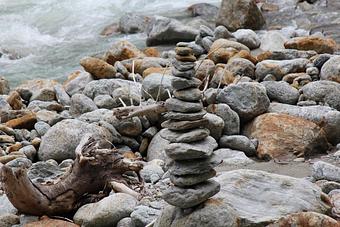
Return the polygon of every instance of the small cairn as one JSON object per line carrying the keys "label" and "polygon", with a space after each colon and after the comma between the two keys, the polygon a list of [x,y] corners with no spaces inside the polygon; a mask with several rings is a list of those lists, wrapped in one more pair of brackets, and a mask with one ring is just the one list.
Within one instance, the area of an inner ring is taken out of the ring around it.
{"label": "small cairn", "polygon": [[185,209],[199,205],[220,191],[220,187],[219,183],[210,179],[216,175],[216,171],[214,169],[220,162],[213,153],[218,145],[214,138],[210,136],[210,131],[204,127],[208,124],[208,120],[204,117],[206,113],[201,100],[202,94],[198,87],[201,83],[200,79],[195,78],[195,69],[194,69],[196,58],[193,54],[193,50],[182,43],[178,43],[176,49],[176,58],[173,63],[172,71],[173,77],[172,83],[175,98],[171,98],[167,100],[165,105],[169,112],[165,114],[166,121],[162,123],[162,127],[166,129],[161,131],[161,137],[171,142],[165,149],[166,154],[172,160],[169,166],[170,175],[170,179],[173,184],[163,194],[163,198],[171,205]]}

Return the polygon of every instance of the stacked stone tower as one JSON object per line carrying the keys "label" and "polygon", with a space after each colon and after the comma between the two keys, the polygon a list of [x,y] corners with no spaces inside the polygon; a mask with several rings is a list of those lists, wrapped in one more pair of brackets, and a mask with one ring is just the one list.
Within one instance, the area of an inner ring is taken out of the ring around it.
{"label": "stacked stone tower", "polygon": [[167,121],[163,122],[162,127],[166,129],[161,131],[161,137],[171,142],[165,149],[166,154],[172,161],[169,167],[171,182],[174,184],[164,192],[163,197],[169,204],[182,208],[188,208],[193,207],[205,201],[220,191],[220,184],[210,179],[216,175],[214,167],[220,163],[213,154],[214,149],[218,146],[214,138],[209,136],[210,131],[204,127],[207,125],[208,121],[205,117],[206,112],[201,101],[202,94],[198,87],[201,81],[194,77],[195,73],[194,67],[196,59],[193,54],[192,49],[184,45],[178,44],[176,48],[176,58],[173,63],[172,72],[174,76],[172,83],[175,98],[167,99],[166,106],[169,112],[165,116]]}

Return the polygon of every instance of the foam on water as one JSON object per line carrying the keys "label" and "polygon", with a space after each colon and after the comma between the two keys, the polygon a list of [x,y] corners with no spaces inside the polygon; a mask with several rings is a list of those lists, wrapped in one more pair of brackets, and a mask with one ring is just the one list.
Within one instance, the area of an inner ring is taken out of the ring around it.
{"label": "foam on water", "polygon": [[13,85],[17,85],[20,81],[35,78],[42,78],[65,79],[68,74],[74,70],[79,68],[79,61],[82,57],[104,51],[109,48],[110,44],[119,39],[127,39],[139,45],[143,45],[143,35],[123,35],[107,37],[101,37],[99,34],[104,27],[119,20],[120,16],[127,12],[131,12],[142,13],[148,15],[158,14],[159,15],[180,9],[184,9],[188,6],[195,3],[204,2],[217,4],[221,1],[215,0],[174,0],[170,2],[162,0],[74,0],[66,0],[0,0],[0,49],[24,57],[16,60],[10,60],[5,57],[0,58],[0,74],[6,77]]}

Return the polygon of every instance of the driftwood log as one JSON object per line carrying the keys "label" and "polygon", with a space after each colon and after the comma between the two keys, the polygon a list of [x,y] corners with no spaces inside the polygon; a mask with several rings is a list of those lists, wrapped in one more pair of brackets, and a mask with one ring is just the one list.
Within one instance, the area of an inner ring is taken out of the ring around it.
{"label": "driftwood log", "polygon": [[0,177],[4,191],[13,205],[22,213],[34,215],[59,215],[73,212],[88,201],[90,194],[95,194],[101,191],[108,185],[113,182],[118,182],[117,186],[124,192],[124,187],[128,188],[127,193],[131,193],[132,190],[126,186],[124,179],[122,175],[128,171],[134,171],[139,172],[142,168],[141,162],[133,161],[124,158],[114,149],[99,149],[96,141],[91,137],[87,136],[82,139],[76,150],[76,158],[72,167],[57,182],[42,184],[38,183],[34,183],[28,178],[26,169],[18,168],[13,168],[3,165],[0,166]]}
{"label": "driftwood log", "polygon": [[164,102],[158,102],[156,103],[143,106],[131,106],[121,107],[113,109],[113,115],[118,119],[126,119],[134,117],[144,116],[157,115],[162,113],[167,112],[167,110]]}

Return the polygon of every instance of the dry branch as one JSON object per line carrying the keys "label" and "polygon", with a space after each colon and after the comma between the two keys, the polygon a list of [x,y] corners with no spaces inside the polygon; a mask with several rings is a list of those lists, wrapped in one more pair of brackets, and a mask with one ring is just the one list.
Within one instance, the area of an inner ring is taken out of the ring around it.
{"label": "dry branch", "polygon": [[144,106],[129,106],[117,108],[113,109],[113,115],[116,116],[117,119],[125,119],[134,117],[139,116],[147,116],[151,115],[160,114],[166,112],[167,110],[165,107],[165,103],[163,102],[157,102],[156,104],[152,104]]}

